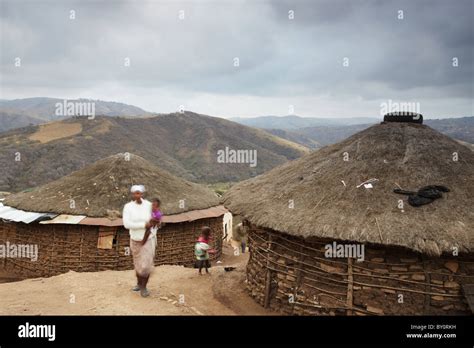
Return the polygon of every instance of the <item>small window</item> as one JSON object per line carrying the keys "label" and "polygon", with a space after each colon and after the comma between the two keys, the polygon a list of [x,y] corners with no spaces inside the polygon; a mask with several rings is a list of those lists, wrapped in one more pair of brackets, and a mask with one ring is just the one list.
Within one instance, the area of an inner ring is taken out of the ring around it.
{"label": "small window", "polygon": [[113,249],[114,243],[115,240],[116,242],[116,228],[99,227],[99,231],[97,248],[100,249]]}

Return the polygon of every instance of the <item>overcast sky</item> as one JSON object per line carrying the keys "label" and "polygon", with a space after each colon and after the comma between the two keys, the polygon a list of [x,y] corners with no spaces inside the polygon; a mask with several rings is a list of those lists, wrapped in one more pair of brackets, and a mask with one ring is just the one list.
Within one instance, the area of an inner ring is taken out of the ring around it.
{"label": "overcast sky", "polygon": [[[41,96],[64,98],[89,98],[129,103],[154,112],[175,112],[181,104],[188,110],[221,117],[273,115],[287,115],[292,104],[295,114],[303,116],[330,117],[378,116],[382,102],[417,102],[426,118],[474,115],[473,104],[474,57],[473,0],[347,1],[243,1],[239,0],[199,1],[49,1],[1,0],[1,98],[8,99]],[[21,66],[15,66],[16,58],[21,58]],[[71,19],[71,10],[75,11],[75,19]],[[459,66],[453,66],[454,56]],[[344,67],[345,57],[350,65]]]}

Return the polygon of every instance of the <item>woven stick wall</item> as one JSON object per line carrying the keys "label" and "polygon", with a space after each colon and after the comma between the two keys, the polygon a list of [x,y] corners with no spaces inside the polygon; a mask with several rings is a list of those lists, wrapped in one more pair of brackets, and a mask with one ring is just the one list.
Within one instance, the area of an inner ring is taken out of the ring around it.
{"label": "woven stick wall", "polygon": [[[114,242],[111,249],[101,249],[97,247],[99,235],[99,227],[95,226],[71,225],[55,225],[27,224],[0,221],[0,244],[31,245],[38,245],[38,261],[32,261],[26,258],[5,258],[0,265],[20,276],[27,277],[50,276],[66,272],[70,270],[82,272],[109,270],[121,270],[134,269],[129,247],[129,232],[123,228],[116,228]],[[218,252],[210,258],[215,260],[221,257],[222,247],[222,218],[211,218],[188,222],[172,224],[168,224],[158,231],[155,265],[170,264],[192,266],[194,262],[194,245],[199,235],[201,226],[210,226],[213,231],[213,240],[211,244]]]}
{"label": "woven stick wall", "polygon": [[251,255],[247,269],[247,284],[250,295],[261,305],[285,314],[302,315],[379,315],[386,314],[409,315],[431,314],[435,315],[458,314],[468,314],[469,310],[461,289],[461,284],[474,283],[474,257],[470,255],[455,257],[425,258],[421,255],[404,249],[365,247],[365,260],[361,262],[345,258],[326,258],[324,245],[333,241],[313,240],[309,242],[299,238],[252,226],[249,238]]}

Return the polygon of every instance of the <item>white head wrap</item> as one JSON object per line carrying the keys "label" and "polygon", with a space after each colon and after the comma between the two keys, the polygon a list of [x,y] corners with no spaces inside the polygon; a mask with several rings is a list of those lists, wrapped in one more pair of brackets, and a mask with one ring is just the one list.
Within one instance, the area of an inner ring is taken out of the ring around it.
{"label": "white head wrap", "polygon": [[130,190],[130,192],[139,192],[143,193],[145,192],[145,188],[144,185],[133,185]]}

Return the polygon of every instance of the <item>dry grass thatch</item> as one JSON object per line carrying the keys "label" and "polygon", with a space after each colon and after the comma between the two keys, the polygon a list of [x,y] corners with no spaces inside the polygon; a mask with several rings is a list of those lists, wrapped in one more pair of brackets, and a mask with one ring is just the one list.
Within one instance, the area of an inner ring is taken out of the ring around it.
{"label": "dry grass thatch", "polygon": [[[321,149],[301,158],[278,167],[262,175],[238,184],[226,193],[223,198],[224,205],[234,213],[241,214],[257,225],[304,238],[313,237],[401,246],[432,255],[439,255],[444,252],[452,252],[454,246],[461,252],[472,252],[474,228],[474,153],[454,140],[426,126],[403,123],[383,123],[364,130],[339,143]],[[408,205],[406,196],[398,195],[392,192],[398,185],[404,189],[415,190],[429,184],[447,185],[452,191],[430,204],[416,208]],[[356,186],[369,178],[379,179],[372,189]],[[403,211],[398,206],[400,199],[405,203]],[[294,208],[289,208],[289,200],[294,200]],[[458,161],[453,161],[454,152],[458,154]],[[347,151],[348,161],[343,158]]]}
{"label": "dry grass thatch", "polygon": [[[98,161],[91,165],[53,182],[37,187],[31,191],[14,194],[7,197],[4,202],[5,205],[28,211],[83,215],[94,217],[116,217],[121,215],[124,204],[130,200],[130,188],[132,184],[144,184],[147,190],[145,197],[149,199],[157,197],[162,201],[162,211],[167,215],[216,206],[219,202],[216,194],[206,187],[178,178],[167,172],[155,166],[138,156],[130,154],[129,158],[122,154],[118,154]],[[184,200],[184,208],[180,207],[180,200]],[[73,201],[75,207],[70,207]]]}

